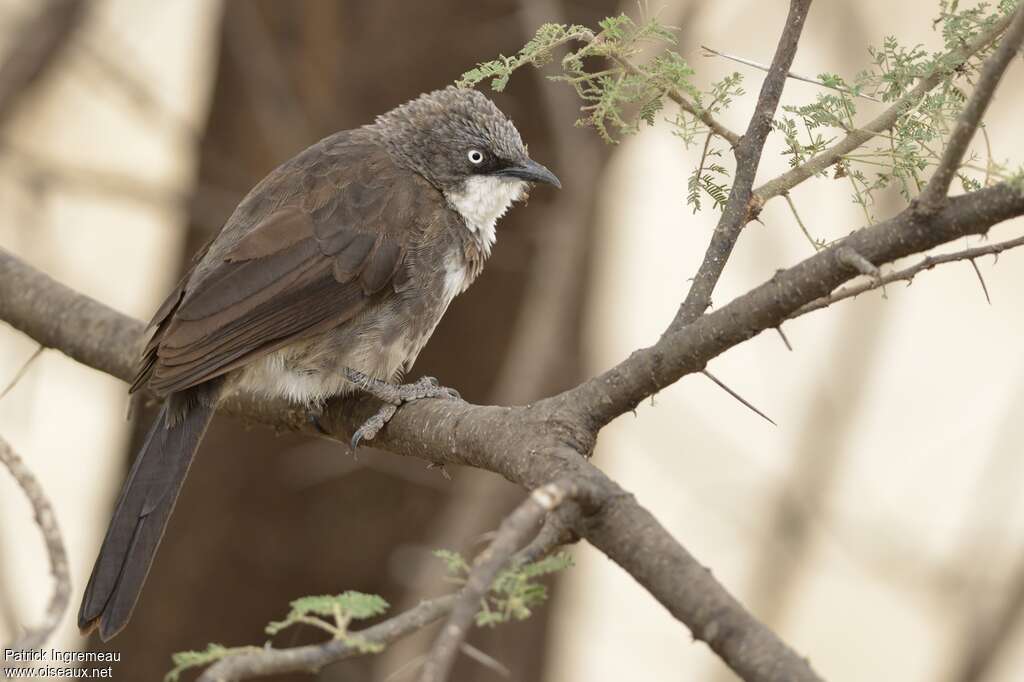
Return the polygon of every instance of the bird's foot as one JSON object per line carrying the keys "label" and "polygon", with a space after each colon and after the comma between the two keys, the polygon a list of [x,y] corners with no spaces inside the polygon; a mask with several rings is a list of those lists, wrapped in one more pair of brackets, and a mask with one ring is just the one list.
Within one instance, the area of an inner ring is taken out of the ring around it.
{"label": "bird's foot", "polygon": [[359,427],[353,435],[351,445],[354,451],[362,440],[372,440],[397,411],[398,407],[405,403],[427,398],[462,399],[457,391],[443,386],[433,377],[423,377],[410,384],[394,384],[373,378],[357,370],[346,368],[345,373],[347,379],[366,393],[385,403],[377,412]]}

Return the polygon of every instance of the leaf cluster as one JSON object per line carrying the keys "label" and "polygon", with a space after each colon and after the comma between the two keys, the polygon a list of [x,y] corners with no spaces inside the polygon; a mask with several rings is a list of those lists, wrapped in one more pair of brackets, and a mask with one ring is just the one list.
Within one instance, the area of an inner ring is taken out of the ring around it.
{"label": "leaf cluster", "polygon": [[[539,578],[565,570],[573,565],[572,557],[566,552],[560,552],[531,563],[513,565],[499,573],[486,597],[481,602],[481,609],[476,616],[477,626],[493,626],[513,620],[524,620],[532,614],[532,609],[545,601],[548,595],[546,586],[538,582]],[[464,584],[471,570],[469,563],[459,553],[447,550],[436,550],[433,554],[444,562],[450,575],[450,580],[458,584]]]}

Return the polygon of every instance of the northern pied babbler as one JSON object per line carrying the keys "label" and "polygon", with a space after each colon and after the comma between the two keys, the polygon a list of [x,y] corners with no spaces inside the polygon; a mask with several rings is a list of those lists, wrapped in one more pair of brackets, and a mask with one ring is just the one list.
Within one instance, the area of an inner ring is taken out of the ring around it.
{"label": "northern pied babbler", "polygon": [[127,477],[90,578],[79,613],[79,627],[108,641],[128,623],[195,452],[220,400],[238,390],[288,399],[317,411],[329,397],[363,390],[385,401],[380,411],[357,431],[353,441],[372,438],[404,401],[453,395],[431,379],[397,384],[425,345],[452,300],[478,277],[496,241],[496,222],[516,200],[523,199],[531,182],[561,186],[555,175],[529,157],[517,129],[490,100],[476,91],[451,87],[426,94],[378,117],[374,123],[327,137],[275,169],[248,194],[153,317],[132,390],[147,388],[164,402]]}

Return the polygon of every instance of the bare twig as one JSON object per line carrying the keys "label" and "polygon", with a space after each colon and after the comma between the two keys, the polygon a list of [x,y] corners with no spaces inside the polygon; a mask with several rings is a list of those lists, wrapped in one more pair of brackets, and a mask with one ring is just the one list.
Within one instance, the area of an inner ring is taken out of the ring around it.
{"label": "bare twig", "polygon": [[759,204],[753,201],[752,187],[773,116],[778,106],[789,68],[795,56],[799,39],[812,0],[792,0],[786,22],[768,74],[763,83],[754,112],[747,129],[735,148],[737,164],[733,186],[704,258],[687,295],[667,333],[691,323],[709,307],[712,294],[744,226],[759,210]]}
{"label": "bare twig", "polygon": [[1003,75],[1012,59],[1019,54],[1024,38],[1024,4],[1020,4],[1015,12],[1011,23],[999,46],[985,62],[975,89],[960,115],[940,161],[931,178],[919,198],[921,206],[928,210],[935,210],[946,197],[949,187],[959,168],[960,164]]}
{"label": "bare twig", "polygon": [[576,485],[566,480],[547,484],[537,489],[503,521],[493,541],[476,559],[465,586],[461,592],[445,625],[440,632],[424,665],[419,678],[421,682],[443,682],[447,679],[459,648],[464,641],[479,609],[480,602],[490,589],[495,579],[520,544],[535,530],[542,519],[556,509],[577,490]]}
{"label": "bare twig", "polygon": [[[796,74],[791,71],[786,74],[788,78],[813,84],[847,94],[876,102],[881,102],[882,100],[872,96],[847,89],[826,84],[820,80]],[[764,71],[769,71],[769,66],[737,56],[724,53],[704,45],[700,48],[710,54],[707,56],[718,56],[730,60]]]}
{"label": "bare twig", "polygon": [[786,319],[792,319],[829,306],[841,301],[894,282],[902,281],[911,282],[917,274],[945,263],[967,260],[973,264],[977,258],[988,255],[995,255],[1024,245],[1024,236],[1013,239],[946,254],[928,256],[914,265],[883,275],[875,279],[855,285],[849,286],[811,302],[792,312]]}
{"label": "bare twig", "polygon": [[71,594],[70,576],[67,555],[54,510],[38,481],[4,439],[0,437],[0,463],[4,464],[27,497],[32,507],[35,521],[43,536],[48,555],[50,570],[55,582],[53,593],[43,619],[38,625],[28,630],[11,645],[11,649],[36,649],[42,647],[57,629],[67,609]]}

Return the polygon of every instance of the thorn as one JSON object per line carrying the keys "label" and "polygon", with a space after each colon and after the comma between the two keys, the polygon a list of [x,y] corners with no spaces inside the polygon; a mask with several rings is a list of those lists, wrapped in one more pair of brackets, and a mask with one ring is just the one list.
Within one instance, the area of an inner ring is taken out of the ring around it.
{"label": "thorn", "polygon": [[780,326],[775,327],[775,329],[778,334],[786,347],[788,351],[793,352],[793,348],[786,335],[783,331],[780,324]]}
{"label": "thorn", "polygon": [[984,295],[988,304],[991,305],[992,303],[985,281],[975,259],[971,258],[969,261],[977,276],[983,290]]}
{"label": "thorn", "polygon": [[39,345],[35,351],[31,355],[22,365],[8,384],[0,394],[0,399],[4,398],[16,385],[23,377],[30,367],[33,362],[40,356],[45,349],[44,345]]}
{"label": "thorn", "polygon": [[703,374],[735,399],[759,416],[770,423],[774,426],[779,426],[771,418],[754,406],[716,377],[706,370],[701,370]]}

